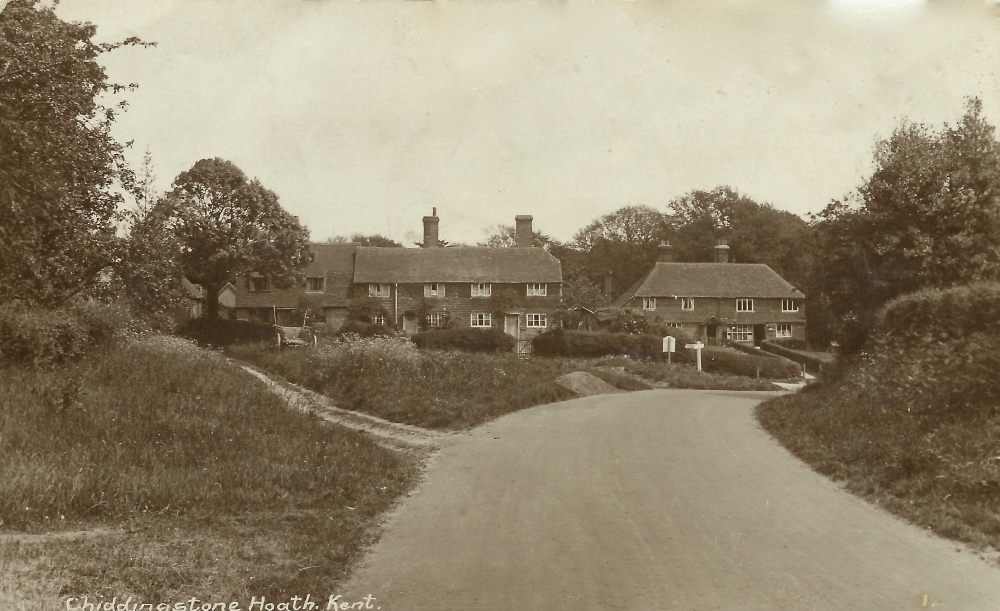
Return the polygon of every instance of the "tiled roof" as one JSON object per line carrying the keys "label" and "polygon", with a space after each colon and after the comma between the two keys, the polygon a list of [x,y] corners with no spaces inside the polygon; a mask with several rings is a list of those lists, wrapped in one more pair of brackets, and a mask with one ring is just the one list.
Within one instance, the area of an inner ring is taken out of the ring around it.
{"label": "tiled roof", "polygon": [[358,246],[355,242],[345,244],[310,244],[310,248],[314,254],[314,259],[306,267],[303,274],[307,277],[325,277],[325,292],[306,292],[302,286],[291,289],[274,289],[263,292],[249,292],[249,278],[241,277],[234,283],[236,290],[236,307],[241,308],[266,307],[291,308],[298,307],[303,296],[307,296],[310,302],[321,307],[347,307],[353,275],[354,259]]}
{"label": "tiled roof", "polygon": [[189,281],[186,277],[182,277],[181,282],[182,288],[187,296],[192,299],[198,300],[203,298],[203,292],[202,287]]}
{"label": "tiled roof", "polygon": [[804,294],[782,278],[768,266],[764,264],[715,263],[691,263],[657,262],[649,272],[613,303],[614,307],[623,307],[632,297],[667,297],[672,296],[738,298],[803,298]]}
{"label": "tiled roof", "polygon": [[562,282],[561,265],[559,260],[541,248],[503,248],[457,247],[429,248],[425,249],[358,247],[354,279],[355,283],[482,282],[501,283]]}

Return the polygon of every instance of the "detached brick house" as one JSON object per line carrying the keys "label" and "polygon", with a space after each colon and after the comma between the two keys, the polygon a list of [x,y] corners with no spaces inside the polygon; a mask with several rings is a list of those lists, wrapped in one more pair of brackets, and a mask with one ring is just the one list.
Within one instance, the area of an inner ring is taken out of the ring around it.
{"label": "detached brick house", "polygon": [[450,324],[456,327],[498,328],[519,339],[525,339],[556,325],[555,314],[561,303],[562,278],[560,261],[544,250],[532,247],[532,216],[516,216],[516,248],[439,247],[438,220],[435,209],[431,215],[423,218],[424,227],[423,248],[362,247],[355,244],[311,244],[316,257],[305,270],[305,285],[288,290],[271,289],[266,278],[258,276],[242,277],[235,281],[237,318],[262,320],[290,326],[303,323],[291,317],[306,302],[313,309],[323,309],[325,322],[338,328],[344,321],[351,301],[369,298],[377,300],[387,314],[372,321],[394,327],[410,334],[422,329]]}
{"label": "detached brick house", "polygon": [[613,307],[641,310],[647,317],[677,328],[688,335],[711,345],[727,340],[758,345],[762,340],[778,337],[805,337],[805,295],[764,264],[729,263],[729,247],[722,241],[715,249],[715,263],[691,263],[673,262],[670,244],[660,244],[658,258],[653,268],[613,303]]}

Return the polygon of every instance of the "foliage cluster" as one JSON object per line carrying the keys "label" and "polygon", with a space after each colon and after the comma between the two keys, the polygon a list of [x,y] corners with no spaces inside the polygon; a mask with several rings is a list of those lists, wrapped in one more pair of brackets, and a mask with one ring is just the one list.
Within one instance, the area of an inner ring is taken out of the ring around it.
{"label": "foliage cluster", "polygon": [[750,377],[758,377],[772,379],[788,379],[798,377],[801,373],[799,365],[785,358],[775,358],[771,356],[750,355],[719,347],[707,347],[702,349],[702,367],[704,371],[711,373],[722,373]]}
{"label": "foliage cluster", "polygon": [[836,366],[835,363],[817,356],[805,353],[781,343],[768,340],[762,343],[761,348],[766,354],[771,354],[785,358],[804,366],[809,373],[816,375],[824,373],[829,375],[833,373]]}
{"label": "foliage cluster", "polygon": [[50,309],[26,306],[21,303],[0,304],[0,367],[19,366],[50,366],[74,361],[92,352],[108,348],[119,341],[135,337],[143,331],[142,325],[131,318],[127,310],[120,307],[88,303],[81,303],[66,307]]}
{"label": "foliage cluster", "polygon": [[341,326],[337,332],[338,338],[360,337],[364,338],[379,337],[392,337],[396,335],[392,328],[385,325],[380,325],[358,319],[347,319]]}
{"label": "foliage cluster", "polygon": [[620,355],[638,359],[662,359],[662,338],[656,335],[603,332],[574,331],[561,329],[556,329],[536,335],[532,340],[534,353],[540,356],[584,357],[591,358]]}
{"label": "foliage cluster", "polygon": [[431,330],[414,334],[411,339],[414,344],[421,349],[442,350],[455,350],[467,352],[511,352],[515,346],[515,339],[500,329],[458,328]]}

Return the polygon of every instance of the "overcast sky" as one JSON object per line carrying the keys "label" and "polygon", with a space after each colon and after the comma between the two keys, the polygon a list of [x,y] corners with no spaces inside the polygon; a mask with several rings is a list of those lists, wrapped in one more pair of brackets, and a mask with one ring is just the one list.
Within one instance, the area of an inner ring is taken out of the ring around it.
{"label": "overcast sky", "polygon": [[355,232],[378,233],[409,242],[421,238],[421,217],[437,206],[442,240],[476,243],[493,224],[512,224],[515,214],[533,214],[536,228],[564,240],[599,215],[633,203],[663,208],[670,199],[691,190],[726,184],[797,215],[815,211],[857,186],[869,167],[875,137],[887,136],[902,117],[934,124],[959,119],[965,95],[981,96],[990,122],[1000,124],[1000,7],[984,0],[818,0],[698,2],[418,2],[307,0],[61,0],[60,16],[96,23],[102,41],[137,35],[159,47],[114,52],[105,62],[113,80],[140,83],[115,131],[119,140],[135,140],[134,162],[147,146],[153,153],[161,189],[201,157],[225,157],[278,193],[284,206],[308,225],[314,240]]}

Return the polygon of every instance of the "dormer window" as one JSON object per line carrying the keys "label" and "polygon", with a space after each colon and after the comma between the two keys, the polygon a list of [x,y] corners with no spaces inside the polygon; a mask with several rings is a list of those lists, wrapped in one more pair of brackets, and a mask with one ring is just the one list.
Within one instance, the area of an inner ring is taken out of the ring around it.
{"label": "dormer window", "polygon": [[440,298],[445,296],[445,285],[442,283],[424,283],[424,296],[431,298]]}
{"label": "dormer window", "polygon": [[741,298],[737,300],[737,306],[736,308],[737,312],[754,312],[753,298]]}
{"label": "dormer window", "polygon": [[369,297],[391,297],[391,284],[369,284]]}
{"label": "dormer window", "polygon": [[694,311],[695,307],[694,306],[694,302],[693,298],[689,297],[681,297],[681,307],[682,311]]}
{"label": "dormer window", "polygon": [[526,296],[547,296],[547,285],[543,283],[528,283]]}

